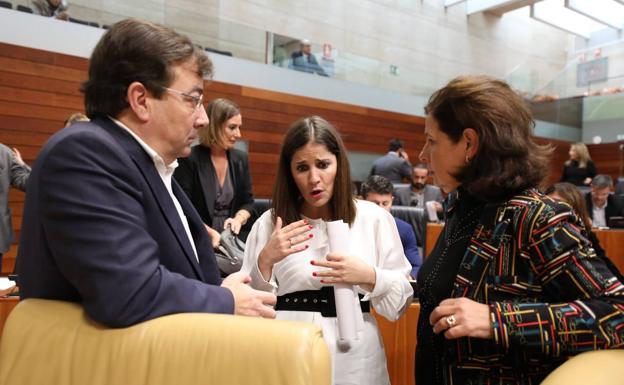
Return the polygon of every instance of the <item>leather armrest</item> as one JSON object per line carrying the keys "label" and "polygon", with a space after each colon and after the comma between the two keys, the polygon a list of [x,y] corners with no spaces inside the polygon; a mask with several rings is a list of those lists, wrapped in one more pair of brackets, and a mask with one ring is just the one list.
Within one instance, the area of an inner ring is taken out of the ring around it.
{"label": "leather armrest", "polygon": [[125,384],[246,384],[331,384],[330,355],[319,328],[310,324],[227,315],[189,313],[166,316],[122,329],[114,329],[101,326],[88,318],[79,304],[59,301],[29,299],[19,303],[8,318],[0,343],[0,383],[13,385],[30,384]]}

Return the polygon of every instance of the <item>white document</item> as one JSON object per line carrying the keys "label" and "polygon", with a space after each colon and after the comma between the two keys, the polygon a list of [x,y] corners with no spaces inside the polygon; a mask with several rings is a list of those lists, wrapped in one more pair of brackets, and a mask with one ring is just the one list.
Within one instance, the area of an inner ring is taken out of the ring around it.
{"label": "white document", "polygon": [[[334,288],[338,329],[338,336],[341,341],[346,342],[357,339],[357,332],[363,328],[363,318],[356,289],[353,285],[343,284],[335,284]],[[339,221],[327,222],[327,231],[329,243],[329,249],[330,253],[337,253],[349,255],[349,226],[341,220]]]}

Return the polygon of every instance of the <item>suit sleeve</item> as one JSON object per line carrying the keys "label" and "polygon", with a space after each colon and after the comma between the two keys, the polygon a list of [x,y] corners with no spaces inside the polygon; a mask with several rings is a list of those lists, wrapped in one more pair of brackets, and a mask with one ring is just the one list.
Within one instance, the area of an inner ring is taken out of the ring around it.
{"label": "suit sleeve", "polygon": [[247,211],[253,216],[254,210],[254,200],[252,182],[251,176],[249,170],[248,156],[244,152],[240,152],[239,168],[240,172],[240,178],[241,186],[235,186],[236,192],[239,196],[240,207],[236,210],[242,209]]}
{"label": "suit sleeve", "polygon": [[[162,252],[153,234],[171,229],[153,229],[159,224],[149,223],[143,196],[151,193],[145,190],[144,177],[131,159],[118,147],[94,134],[73,135],[56,144],[37,162],[42,162],[38,177],[41,184],[39,202],[41,220],[46,242],[62,274],[79,291],[85,311],[96,321],[112,327],[123,327],[168,314],[188,312],[234,313],[233,296],[229,290],[189,278],[165,268],[160,262]],[[172,258],[186,258],[181,249],[179,255]]]}
{"label": "suit sleeve", "polygon": [[591,160],[590,159],[587,163],[587,175],[589,178],[593,178],[597,175],[597,171],[594,162]]}
{"label": "suit sleeve", "polygon": [[414,232],[411,226],[407,225],[401,233],[401,242],[402,242],[405,254],[412,267],[410,274],[411,277],[415,279],[417,276],[418,271],[422,263],[422,259],[418,250],[416,239]]}
{"label": "suit sleeve", "polygon": [[29,175],[30,175],[31,169],[28,165],[17,162],[15,158],[12,153],[10,155],[11,163],[10,167],[11,183],[12,186],[22,191],[26,191],[26,186]]}
{"label": "suit sleeve", "polygon": [[[567,209],[555,209],[547,207],[535,218],[526,218],[525,224],[516,234],[522,245],[521,255],[530,260],[530,265],[536,277],[541,293],[537,302],[491,302],[490,309],[495,341],[506,350],[520,348],[547,356],[564,356],[592,349],[602,349],[620,347],[624,338],[624,285],[601,259],[597,257],[589,243],[579,232],[580,220]],[[510,283],[508,289],[512,289],[515,284]]]}

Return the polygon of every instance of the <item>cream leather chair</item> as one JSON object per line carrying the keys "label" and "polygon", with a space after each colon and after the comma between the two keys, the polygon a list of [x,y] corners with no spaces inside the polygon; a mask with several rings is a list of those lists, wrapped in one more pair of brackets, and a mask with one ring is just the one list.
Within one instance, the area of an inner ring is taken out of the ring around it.
{"label": "cream leather chair", "polygon": [[205,384],[223,384],[318,385],[331,383],[330,356],[319,329],[311,324],[224,315],[188,313],[166,316],[123,329],[106,328],[90,320],[78,304],[58,301],[30,299],[19,303],[7,320],[0,344],[0,384],[15,385],[38,384],[89,385],[120,384],[126,385]]}
{"label": "cream leather chair", "polygon": [[541,385],[591,385],[595,384],[606,385],[619,385],[624,384],[624,350],[615,349],[617,350],[603,350],[586,352],[573,357],[560,366],[547,376]]}

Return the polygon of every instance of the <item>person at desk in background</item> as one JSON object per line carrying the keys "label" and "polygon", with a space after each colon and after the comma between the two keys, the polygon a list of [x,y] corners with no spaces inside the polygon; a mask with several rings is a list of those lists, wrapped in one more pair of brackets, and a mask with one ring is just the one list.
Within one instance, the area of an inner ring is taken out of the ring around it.
{"label": "person at desk in background", "polygon": [[126,19],[115,24],[101,37],[89,60],[88,79],[82,86],[86,111],[91,121],[77,123],[54,134],[41,149],[28,183],[17,263],[21,299],[34,298],[52,299],[79,303],[91,319],[109,327],[125,327],[169,314],[192,312],[219,313],[275,317],[272,307],[276,299],[272,294],[255,290],[247,285],[251,277],[238,272],[221,280],[210,239],[198,214],[172,175],[177,165],[177,158],[189,155],[198,129],[209,122],[202,105],[205,76],[211,77],[213,69],[210,59],[186,37],[169,28],[145,21]]}
{"label": "person at desk in background", "polygon": [[[173,174],[201,216],[215,248],[219,245],[220,233],[230,227],[233,233],[239,234],[252,214],[254,201],[247,154],[240,150],[234,148],[236,141],[241,138],[242,116],[239,107],[232,101],[220,98],[210,102],[205,109],[210,123],[199,128],[199,145],[193,147],[190,156],[179,160],[179,166]],[[249,230],[245,229],[243,236],[244,241]]]}
{"label": "person at desk in background", "polygon": [[568,182],[578,186],[589,186],[593,178],[597,172],[586,145],[580,142],[572,144],[569,150],[569,159],[564,164],[564,168],[560,182]]}
{"label": "person at desk in background", "polygon": [[421,309],[418,325],[416,375],[418,384],[537,384],[570,356],[591,349],[619,348],[624,337],[624,286],[613,271],[598,257],[581,231],[583,223],[569,206],[560,204],[538,192],[536,188],[548,171],[550,148],[536,144],[532,139],[533,119],[523,99],[504,82],[484,76],[462,76],[453,80],[432,95],[426,107],[425,144],[419,158],[430,165],[436,185],[450,194],[445,208],[446,224],[431,254],[425,260],[418,274],[418,293]]}
{"label": "person at desk in background", "polygon": [[600,174],[595,176],[591,183],[591,191],[585,195],[585,199],[588,212],[592,220],[593,227],[608,227],[609,218],[614,217],[624,216],[624,209],[618,201],[617,197],[611,193],[613,186],[613,181],[611,176]]}
{"label": "person at desk in background", "polygon": [[378,175],[383,176],[390,180],[393,183],[403,183],[403,179],[410,179],[411,175],[411,166],[408,155],[403,148],[403,142],[398,139],[393,139],[389,142],[388,153],[374,161],[369,175]]}
{"label": "person at desk in background", "polygon": [[317,60],[315,56],[311,51],[311,43],[307,39],[301,40],[300,49],[301,50],[293,52],[291,56],[291,60],[289,64],[289,68],[299,71],[310,73],[315,73],[321,76],[327,77],[328,76],[324,69],[319,65]]}
{"label": "person at desk in background", "polygon": [[[374,203],[390,213],[394,197],[393,194],[394,189],[392,183],[386,178],[382,176],[374,175],[368,178],[361,186],[361,195],[363,199]],[[410,274],[410,279],[415,280],[419,269],[422,263],[422,259],[418,250],[416,238],[413,227],[406,222],[398,218],[394,217],[397,227],[405,255],[412,266]]]}
{"label": "person at desk in background", "polygon": [[[372,203],[353,199],[347,151],[336,129],[322,117],[313,116],[297,120],[287,131],[281,148],[271,206],[254,224],[247,241],[242,271],[251,274],[253,288],[277,293],[277,318],[314,323],[322,329],[323,336],[332,355],[333,384],[387,385],[389,381],[384,350],[375,317],[370,313],[371,305],[378,314],[392,321],[397,320],[410,304],[413,292],[407,277],[411,268],[403,252],[395,222],[390,214]],[[361,302],[363,321],[357,331],[357,339],[345,345],[340,342],[332,286],[339,283],[355,285],[364,297]],[[329,253],[327,222],[341,220],[349,226],[349,255]]]}
{"label": "person at desk in background", "polygon": [[[440,189],[436,186],[428,184],[429,173],[428,166],[423,163],[418,163],[412,168],[411,186],[396,189],[397,205],[419,207],[425,210],[427,202],[431,202],[438,216],[443,212],[442,203],[444,198]],[[424,211],[427,218],[429,217],[427,209]]]}
{"label": "person at desk in background", "polygon": [[32,0],[33,9],[33,13],[39,15],[49,17],[53,17],[57,19],[68,21],[69,19],[69,15],[67,11],[68,7],[67,1],[63,0]]}
{"label": "person at desk in background", "polygon": [[12,220],[12,211],[9,205],[9,193],[11,186],[22,191],[26,191],[26,184],[30,175],[31,169],[23,160],[19,151],[15,148],[11,149],[4,144],[0,144],[0,272],[2,269],[2,256],[9,250],[11,243],[15,241],[15,235]]}

